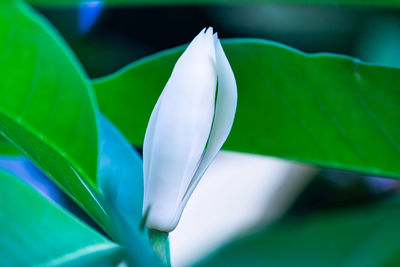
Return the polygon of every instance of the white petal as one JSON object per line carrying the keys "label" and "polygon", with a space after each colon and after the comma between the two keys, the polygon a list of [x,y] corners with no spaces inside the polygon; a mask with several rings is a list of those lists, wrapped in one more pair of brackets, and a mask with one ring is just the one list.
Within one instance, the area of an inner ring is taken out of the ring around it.
{"label": "white petal", "polygon": [[176,226],[175,215],[181,200],[198,166],[208,139],[213,119],[215,99],[216,83],[215,49],[212,34],[212,28],[205,32],[201,32],[192,42],[176,63],[170,78],[165,87],[158,104],[154,110],[147,129],[144,146],[145,196],[144,211],[150,206],[150,211],[146,223],[149,228],[165,231],[170,231]]}
{"label": "white petal", "polygon": [[143,147],[143,167],[144,187],[143,214],[145,214],[147,210],[147,206],[146,203],[148,203],[148,195],[147,191],[149,190],[148,180],[150,180],[145,177],[149,177],[150,168],[150,164],[152,156],[153,148],[153,142],[154,138],[153,138],[155,130],[155,125],[157,120],[159,108],[162,97],[162,92],[153,110],[149,120],[145,135]]}
{"label": "white petal", "polygon": [[217,97],[214,120],[207,147],[202,160],[197,170],[181,203],[181,206],[176,216],[180,216],[189,198],[205,172],[219,151],[226,140],[231,130],[236,112],[237,102],[237,87],[234,75],[230,65],[219,40],[216,33],[214,36],[214,42],[215,48],[218,83]]}

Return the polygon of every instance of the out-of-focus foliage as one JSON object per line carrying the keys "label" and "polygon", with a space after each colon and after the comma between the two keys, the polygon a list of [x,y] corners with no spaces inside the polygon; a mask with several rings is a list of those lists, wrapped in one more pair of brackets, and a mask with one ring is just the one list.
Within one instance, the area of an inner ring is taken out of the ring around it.
{"label": "out-of-focus foliage", "polygon": [[122,248],[105,238],[100,234],[51,202],[35,190],[17,178],[3,171],[0,171],[0,205],[1,209],[0,224],[1,231],[0,238],[0,252],[1,266],[30,266],[34,265],[53,266],[108,266],[117,264],[123,258]]}
{"label": "out-of-focus foliage", "polygon": [[[242,39],[225,42],[224,48],[236,76],[239,96],[237,113],[232,131],[224,147],[230,150],[262,154],[332,167],[386,176],[400,177],[400,117],[395,115],[400,103],[400,70],[396,69],[365,64],[355,59],[331,54],[314,54],[308,55],[278,44],[261,40]],[[184,48],[178,47],[141,60],[105,78],[96,80],[94,84],[100,108],[134,144],[141,144],[149,116],[158,96],[165,84],[176,60]]]}
{"label": "out-of-focus foliage", "polygon": [[200,264],[200,266],[219,266],[223,265],[236,266],[258,266],[262,265],[275,266],[392,266],[399,264],[400,259],[399,253],[400,246],[397,241],[400,236],[397,230],[400,219],[400,215],[397,211],[400,207],[399,197],[382,203],[361,207],[354,207],[341,210],[324,211],[299,218],[293,218],[287,221],[283,220],[265,230],[250,235],[227,246]]}
{"label": "out-of-focus foliage", "polygon": [[[92,1],[95,2],[103,2],[107,4],[115,5],[124,4],[134,5],[153,4],[163,5],[174,4],[218,4],[241,3],[266,3],[264,2],[292,4],[294,3],[299,4],[335,4],[358,5],[388,6],[393,6],[400,7],[400,0],[104,0],[102,1]],[[38,5],[54,5],[77,4],[85,1],[81,0],[28,0],[30,3]]]}
{"label": "out-of-focus foliage", "polygon": [[366,25],[364,25],[356,46],[356,55],[366,61],[383,65],[400,68],[400,51],[399,47],[400,43],[400,20],[397,16],[377,16],[370,19]]}

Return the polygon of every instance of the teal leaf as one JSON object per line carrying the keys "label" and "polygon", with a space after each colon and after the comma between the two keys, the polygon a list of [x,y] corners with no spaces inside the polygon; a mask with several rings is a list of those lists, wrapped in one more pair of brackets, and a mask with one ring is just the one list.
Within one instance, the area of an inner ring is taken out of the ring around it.
{"label": "teal leaf", "polygon": [[44,266],[108,266],[115,265],[122,260],[123,250],[117,245],[107,239],[50,201],[19,179],[0,169],[0,252],[1,266],[31,266],[35,265]]}
{"label": "teal leaf", "polygon": [[102,193],[107,204],[106,209],[113,219],[113,231],[118,241],[123,244],[128,252],[128,259],[133,266],[160,266],[160,262],[152,250],[145,230],[139,228],[142,220],[143,196],[143,164],[140,155],[136,152],[125,138],[113,124],[104,116],[100,116],[101,134],[101,152],[99,172],[99,186]]}
{"label": "teal leaf", "polygon": [[102,116],[101,119],[101,153],[99,173],[99,186],[104,195],[107,202],[115,212],[119,213],[124,217],[127,222],[132,223],[138,230],[142,218],[143,196],[143,164],[139,154],[134,150],[126,139],[112,123]]}
{"label": "teal leaf", "polygon": [[68,205],[71,203],[68,197],[53,183],[30,161],[26,157],[20,156],[14,157],[0,157],[0,168],[10,173],[24,181],[43,195],[61,206]]}

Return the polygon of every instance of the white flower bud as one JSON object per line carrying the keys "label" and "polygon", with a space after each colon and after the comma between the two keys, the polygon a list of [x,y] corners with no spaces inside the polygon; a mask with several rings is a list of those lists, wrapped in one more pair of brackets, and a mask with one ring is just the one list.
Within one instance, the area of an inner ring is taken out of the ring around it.
{"label": "white flower bud", "polygon": [[143,149],[144,191],[144,213],[148,212],[146,226],[153,229],[168,232],[173,230],[177,225],[183,210],[189,198],[200,179],[224,143],[232,127],[237,103],[237,90],[234,75],[217,36],[211,27],[199,33],[189,45],[177,62],[167,83],[152,112],[146,132]]}

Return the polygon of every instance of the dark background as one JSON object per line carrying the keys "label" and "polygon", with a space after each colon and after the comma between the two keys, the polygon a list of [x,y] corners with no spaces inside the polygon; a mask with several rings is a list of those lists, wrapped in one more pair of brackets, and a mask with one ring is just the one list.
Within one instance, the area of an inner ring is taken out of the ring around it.
{"label": "dark background", "polygon": [[[266,39],[279,42],[307,52],[332,52],[355,56],[365,60],[393,65],[400,61],[400,52],[394,47],[400,44],[400,10],[381,7],[370,8],[360,6],[265,4],[223,4],[225,5],[155,6],[126,6],[118,7],[82,5],[76,7],[36,8],[54,24],[74,50],[91,77],[98,77],[108,74],[133,61],[161,50],[190,42],[204,27],[213,26],[221,38],[249,37]],[[100,11],[98,18],[93,20],[93,14]]]}

